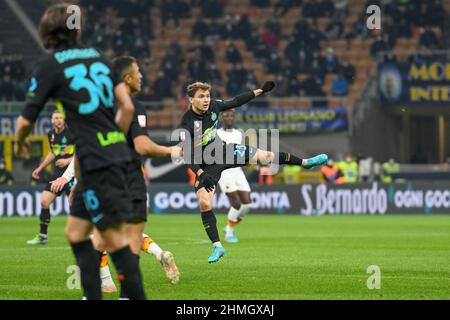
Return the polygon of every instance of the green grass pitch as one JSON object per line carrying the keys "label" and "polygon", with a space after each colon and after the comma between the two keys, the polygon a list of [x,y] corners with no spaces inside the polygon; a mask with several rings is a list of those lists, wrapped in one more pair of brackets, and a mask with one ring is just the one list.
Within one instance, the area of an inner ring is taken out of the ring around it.
{"label": "green grass pitch", "polygon": [[[332,216],[310,217],[279,215],[268,216],[252,213],[236,229],[240,242],[236,244],[225,244],[229,256],[214,264],[207,263],[211,248],[198,215],[152,215],[145,229],[162,248],[173,252],[182,275],[180,283],[174,286],[169,284],[161,267],[152,256],[144,254],[140,260],[148,298],[157,300],[174,299],[333,299],[450,299],[450,216],[441,215],[389,216]],[[32,238],[38,231],[38,218],[0,218],[0,299],[81,299],[81,290],[69,290],[66,285],[68,277],[67,267],[74,264],[74,259],[63,234],[66,217],[53,218],[49,228],[49,245],[34,247],[26,246],[25,241]],[[376,264],[381,270],[381,288],[369,290],[367,286],[367,267]],[[221,232],[226,220],[225,215],[218,215],[218,227]],[[105,299],[118,299],[118,294],[104,294]]]}

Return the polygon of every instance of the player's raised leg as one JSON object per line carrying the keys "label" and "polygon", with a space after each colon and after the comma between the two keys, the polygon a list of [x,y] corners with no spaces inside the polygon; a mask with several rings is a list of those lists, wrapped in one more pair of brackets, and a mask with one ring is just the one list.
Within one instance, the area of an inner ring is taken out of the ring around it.
{"label": "player's raised leg", "polygon": [[308,169],[325,164],[328,160],[328,156],[325,154],[320,154],[316,156],[310,158],[302,159],[290,153],[283,152],[275,153],[270,151],[266,151],[258,149],[252,159],[252,160],[262,164],[269,164],[274,162],[280,165],[297,165],[302,167]]}
{"label": "player's raised leg", "polygon": [[161,264],[166,274],[166,276],[171,284],[175,284],[179,282],[180,277],[180,273],[176,265],[175,260],[173,254],[169,251],[165,251],[159,247],[159,246],[151,237],[144,233],[142,234],[143,240],[141,250],[146,253],[153,255]]}
{"label": "player's raised leg", "polygon": [[38,235],[33,239],[26,242],[30,245],[43,244],[43,245],[48,243],[47,235],[48,231],[48,226],[51,220],[50,209],[49,210],[51,203],[56,199],[56,194],[49,191],[42,191],[40,203],[41,207],[40,220],[40,231]]}
{"label": "player's raised leg", "polygon": [[220,241],[219,235],[217,227],[217,221],[214,213],[212,208],[213,202],[213,198],[214,192],[209,192],[204,188],[200,188],[196,193],[200,208],[203,225],[207,234],[213,245],[213,251],[208,260],[209,263],[213,263],[218,261],[221,258],[226,256],[226,252],[222,245]]}

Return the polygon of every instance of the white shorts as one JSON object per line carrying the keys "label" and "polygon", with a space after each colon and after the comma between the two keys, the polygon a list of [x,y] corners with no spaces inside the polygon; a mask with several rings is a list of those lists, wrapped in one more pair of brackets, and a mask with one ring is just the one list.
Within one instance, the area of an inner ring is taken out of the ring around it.
{"label": "white shorts", "polygon": [[251,192],[250,187],[242,168],[238,167],[236,168],[232,168],[225,170],[221,173],[221,177],[219,181],[219,185],[221,190],[225,193],[229,193],[237,191],[242,191]]}

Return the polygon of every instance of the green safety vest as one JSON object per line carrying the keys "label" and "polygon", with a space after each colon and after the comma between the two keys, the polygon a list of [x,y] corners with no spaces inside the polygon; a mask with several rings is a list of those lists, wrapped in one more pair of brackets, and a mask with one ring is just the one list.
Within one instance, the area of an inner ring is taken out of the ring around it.
{"label": "green safety vest", "polygon": [[358,181],[358,165],[355,160],[349,163],[345,162],[347,161],[342,161],[337,164],[339,168],[340,168],[345,179],[346,184],[347,183],[354,183]]}
{"label": "green safety vest", "polygon": [[394,163],[386,162],[384,164],[383,162],[382,168],[381,179],[383,183],[391,183],[392,181],[392,176],[390,176],[394,173],[398,173],[400,171],[400,167],[398,163]]}

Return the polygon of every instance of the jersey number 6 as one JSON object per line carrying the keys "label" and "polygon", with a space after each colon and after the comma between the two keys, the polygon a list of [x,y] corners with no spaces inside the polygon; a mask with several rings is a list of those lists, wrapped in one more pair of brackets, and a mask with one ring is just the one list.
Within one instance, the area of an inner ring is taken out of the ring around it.
{"label": "jersey number 6", "polygon": [[96,62],[91,65],[89,69],[89,78],[88,75],[88,70],[84,64],[78,64],[65,69],[64,72],[66,78],[71,79],[70,86],[73,90],[78,91],[85,88],[88,92],[90,97],[90,101],[79,105],[79,114],[89,114],[93,112],[98,108],[101,101],[104,106],[108,108],[112,108],[114,103],[113,88],[113,84],[111,78],[109,77],[110,69],[104,64],[100,62]]}

